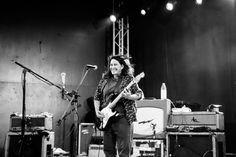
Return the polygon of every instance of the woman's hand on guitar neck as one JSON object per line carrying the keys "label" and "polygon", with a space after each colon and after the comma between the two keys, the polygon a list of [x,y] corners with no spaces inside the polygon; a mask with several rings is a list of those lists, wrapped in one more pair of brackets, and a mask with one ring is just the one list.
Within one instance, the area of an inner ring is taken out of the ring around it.
{"label": "woman's hand on guitar neck", "polygon": [[131,94],[131,91],[127,89],[126,89],[122,92],[122,96],[127,99],[132,100],[136,100],[140,99],[141,96],[138,94]]}
{"label": "woman's hand on guitar neck", "polygon": [[130,91],[131,90],[125,89],[124,90],[122,93],[122,96],[127,99],[131,99],[132,98],[131,95],[132,95]]}

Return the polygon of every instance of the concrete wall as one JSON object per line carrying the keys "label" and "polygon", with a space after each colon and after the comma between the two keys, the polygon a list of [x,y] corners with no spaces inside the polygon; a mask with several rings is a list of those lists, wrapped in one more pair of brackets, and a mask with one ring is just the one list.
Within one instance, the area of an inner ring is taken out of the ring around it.
{"label": "concrete wall", "polygon": [[[9,129],[10,115],[14,112],[22,113],[23,96],[22,89],[22,67],[15,64],[12,60],[16,61],[57,85],[61,86],[61,72],[66,72],[66,89],[70,91],[77,88],[84,72],[84,66],[87,64],[95,64],[99,67],[97,71],[90,70],[87,75],[79,91],[80,98],[78,103],[82,105],[78,108],[79,116],[79,120],[82,120],[88,110],[85,103],[87,98],[93,96],[97,84],[103,70],[105,57],[105,29],[94,29],[93,25],[87,22],[80,21],[72,25],[59,23],[55,24],[51,23],[45,23],[38,25],[38,23],[29,23],[25,24],[7,23],[0,28],[0,127],[0,150],[2,156],[4,147],[6,135]],[[26,73],[26,114],[38,114],[42,112],[48,112],[53,114],[53,131],[55,131],[55,146],[63,148],[68,151],[69,150],[70,130],[73,122],[74,112],[68,115],[65,121],[65,125],[55,126],[58,120],[66,110],[70,111],[72,107],[67,100],[62,100],[60,91],[58,88],[49,85],[38,79],[28,72]]]}

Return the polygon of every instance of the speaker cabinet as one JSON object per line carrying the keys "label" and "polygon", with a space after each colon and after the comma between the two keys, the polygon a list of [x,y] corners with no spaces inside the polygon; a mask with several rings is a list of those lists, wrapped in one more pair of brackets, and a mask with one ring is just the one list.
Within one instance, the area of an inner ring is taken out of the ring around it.
{"label": "speaker cabinet", "polygon": [[84,156],[88,155],[89,145],[90,143],[95,130],[95,126],[94,123],[80,123],[79,127],[78,148],[78,156]]}
{"label": "speaker cabinet", "polygon": [[[25,132],[25,135],[23,139],[22,140],[21,133],[22,132],[8,132],[7,134],[5,152],[5,157],[19,157],[20,152],[24,157],[53,157],[54,137],[54,132],[48,132],[46,131],[41,133],[31,132]],[[23,144],[22,142],[23,140]]]}
{"label": "speaker cabinet", "polygon": [[176,157],[205,157],[224,157],[225,155],[225,136],[223,132],[186,132],[188,133],[180,132],[168,132],[166,136],[167,154],[167,156]]}

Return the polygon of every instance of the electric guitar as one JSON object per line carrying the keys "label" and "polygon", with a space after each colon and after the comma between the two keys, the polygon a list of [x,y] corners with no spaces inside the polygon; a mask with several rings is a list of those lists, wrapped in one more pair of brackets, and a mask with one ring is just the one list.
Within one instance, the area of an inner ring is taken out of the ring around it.
{"label": "electric guitar", "polygon": [[107,106],[100,111],[104,116],[100,121],[100,124],[98,124],[98,129],[103,130],[104,130],[107,125],[108,122],[110,118],[116,114],[117,113],[112,111],[112,110],[115,106],[116,104],[122,97],[123,92],[128,89],[134,84],[139,82],[141,79],[142,78],[145,76],[144,72],[141,73],[134,78],[122,91],[112,102],[109,102]]}

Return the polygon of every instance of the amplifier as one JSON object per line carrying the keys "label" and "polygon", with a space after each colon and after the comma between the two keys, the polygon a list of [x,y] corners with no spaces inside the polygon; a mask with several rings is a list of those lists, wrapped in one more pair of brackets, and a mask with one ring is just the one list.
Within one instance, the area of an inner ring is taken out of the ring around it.
{"label": "amplifier", "polygon": [[25,132],[25,135],[23,140],[21,134],[18,132],[8,132],[7,134],[5,148],[5,156],[3,157],[18,157],[19,155],[20,150],[21,152],[23,157],[53,157],[54,139],[55,139],[54,134],[54,132],[50,131],[43,131],[42,133],[30,132]]}
{"label": "amplifier", "polygon": [[226,148],[225,143],[225,136],[224,132],[173,132],[167,132],[166,137],[166,153],[168,157],[220,157],[225,157]]}
{"label": "amplifier", "polygon": [[203,111],[205,112],[180,112],[172,113],[169,120],[168,127],[190,127],[194,128],[201,127],[209,128],[210,130],[214,130],[223,131],[224,129],[224,114],[221,112],[207,112]]}
{"label": "amplifier", "polygon": [[[25,129],[26,131],[43,130],[52,130],[52,118],[54,118],[50,115],[42,114],[37,114],[39,115],[35,115],[25,116]],[[22,115],[20,115],[12,114],[10,117],[10,131],[21,131]]]}
{"label": "amplifier", "polygon": [[88,154],[89,146],[90,143],[92,139],[92,135],[93,135],[95,130],[95,126],[94,123],[80,123],[79,126],[78,148],[78,156],[86,156]]}

